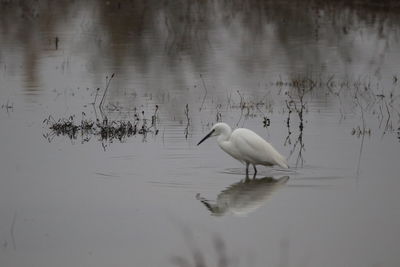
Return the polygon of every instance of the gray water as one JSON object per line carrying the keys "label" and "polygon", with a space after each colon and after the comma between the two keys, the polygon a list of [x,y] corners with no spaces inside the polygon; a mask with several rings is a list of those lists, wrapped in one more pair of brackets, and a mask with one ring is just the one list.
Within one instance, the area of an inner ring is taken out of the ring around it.
{"label": "gray water", "polygon": [[[191,2],[127,1],[2,1],[0,7],[0,266],[7,266],[301,266],[399,266],[400,222],[400,141],[400,86],[398,65],[400,61],[400,23],[396,3],[377,5],[360,2],[354,5],[333,1],[321,3],[310,1],[196,1]],[[216,121],[224,121],[234,127],[250,128],[269,141],[289,160],[290,170],[260,166],[256,179],[246,179],[244,166],[219,149],[214,138],[195,146]],[[149,132],[116,138],[103,138],[95,133],[78,133],[73,136],[56,134],[49,128],[56,120],[67,121],[71,115],[76,125],[82,120],[137,121],[139,127],[155,118]],[[107,87],[103,105],[99,103]]]}

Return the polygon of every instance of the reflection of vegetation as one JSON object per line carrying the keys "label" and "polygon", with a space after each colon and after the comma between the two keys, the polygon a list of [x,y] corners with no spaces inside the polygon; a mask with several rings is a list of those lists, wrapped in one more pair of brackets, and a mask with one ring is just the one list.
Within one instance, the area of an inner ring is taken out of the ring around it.
{"label": "reflection of vegetation", "polygon": [[291,135],[292,133],[290,129],[291,119],[290,115],[294,112],[298,115],[299,121],[299,132],[295,142],[293,144],[290,153],[289,158],[297,151],[296,167],[297,165],[303,166],[304,162],[303,154],[302,154],[305,149],[303,138],[304,120],[303,115],[307,108],[304,98],[307,94],[311,92],[315,86],[315,82],[310,79],[295,79],[290,84],[293,89],[287,92],[288,99],[284,101],[288,110],[288,116],[286,122],[288,134],[285,140],[285,145],[292,145]]}
{"label": "reflection of vegetation", "polygon": [[397,130],[397,137],[400,143],[400,126]]}
{"label": "reflection of vegetation", "polygon": [[[256,261],[249,261],[244,255],[249,255],[243,251],[233,254],[229,250],[229,243],[220,234],[212,234],[212,252],[210,256],[210,247],[208,244],[206,248],[201,249],[200,243],[189,228],[183,226],[183,235],[186,247],[188,248],[189,256],[181,256],[173,255],[170,259],[170,263],[179,267],[213,267],[246,266],[255,266],[248,263]],[[277,245],[279,247],[277,256],[279,256],[278,261],[276,265],[265,264],[261,266],[273,266],[286,267],[293,266],[289,263],[290,255],[290,239],[288,235],[283,235]],[[257,254],[252,252],[251,257],[253,260],[257,260]],[[302,266],[307,266],[307,264],[299,264]],[[204,232],[200,235],[204,236]],[[292,265],[295,266],[300,266],[298,265]]]}
{"label": "reflection of vegetation", "polygon": [[[360,125],[356,125],[351,131],[352,135],[359,137],[363,135],[371,135],[372,131],[368,124],[372,119],[376,119],[379,123],[379,127],[384,135],[388,133],[394,133],[396,128],[400,123],[400,94],[396,94],[396,87],[389,89],[380,88],[379,84],[373,86],[368,76],[364,79],[358,79],[354,81],[346,80],[335,80],[332,75],[326,82],[322,78],[312,81],[312,85],[307,86],[307,91],[299,91],[299,87],[295,86],[297,92],[302,92],[298,94],[299,108],[295,105],[293,109],[287,104],[289,112],[288,122],[290,119],[290,113],[294,110],[299,115],[300,123],[300,131],[303,127],[302,118],[303,112],[308,110],[307,105],[303,102],[304,92],[311,93],[312,90],[321,92],[325,92],[325,95],[337,100],[339,105],[339,111],[341,115],[341,120],[345,120],[350,115],[359,114],[360,118]],[[291,94],[289,92],[289,103],[293,102]],[[397,116],[399,120],[394,120]],[[346,100],[344,104],[343,98]]]}
{"label": "reflection of vegetation", "polygon": [[[115,74],[113,73],[109,79],[107,75],[106,78],[106,85],[105,89],[103,93],[103,95],[99,104],[99,108],[103,117],[104,114],[103,113],[104,100],[107,94],[107,92],[109,88],[111,82],[114,77]],[[93,103],[95,106],[97,97],[97,92],[96,91],[95,99]]]}
{"label": "reflection of vegetation", "polygon": [[[183,233],[190,251],[192,257],[190,259],[180,256],[173,256],[171,259],[171,263],[179,267],[204,267],[211,266],[206,263],[210,261],[210,256],[206,257],[205,253],[197,247],[193,240],[191,232],[187,231]],[[215,266],[222,267],[226,267],[234,265],[235,266],[237,262],[232,257],[228,257],[226,245],[225,241],[218,235],[215,235],[213,239],[213,244],[216,255],[216,265],[212,265]]]}
{"label": "reflection of vegetation", "polygon": [[[210,58],[215,56],[213,48],[222,41],[230,42],[230,39],[222,40],[218,30],[232,34],[240,48],[246,51],[252,49],[245,60],[238,55],[234,60],[251,72],[254,68],[267,69],[270,63],[266,58],[270,55],[264,50],[265,46],[254,46],[255,41],[269,39],[269,26],[272,28],[278,42],[276,46],[288,61],[288,74],[305,73],[309,65],[324,66],[325,60],[320,50],[310,44],[302,48],[291,42],[297,38],[316,39],[332,43],[344,39],[349,35],[357,32],[366,25],[377,31],[379,40],[393,40],[399,32],[392,30],[400,25],[398,15],[399,3],[394,0],[379,1],[365,0],[304,0],[275,1],[271,0],[187,1],[148,1],[136,0],[109,1],[103,0],[73,1],[27,0],[25,1],[2,1],[0,5],[0,37],[4,51],[22,48],[22,60],[28,88],[40,87],[39,59],[57,50],[64,51],[72,49],[73,53],[84,55],[88,65],[98,70],[103,66],[111,66],[121,73],[128,72],[133,68],[127,68],[127,64],[134,64],[135,73],[146,74],[151,70],[153,59],[161,54],[165,57],[162,65],[171,66],[171,74],[177,82],[182,83],[181,71],[182,57],[188,59],[189,65],[186,69],[193,68],[195,74],[202,73]],[[340,59],[344,62],[352,61],[352,51],[358,49],[357,44],[345,42],[336,48]],[[69,27],[77,34],[72,36],[65,36],[65,30]],[[382,52],[372,59],[381,64]],[[4,62],[12,67],[13,61]],[[157,87],[150,90],[158,90],[163,89]],[[376,47],[380,46],[377,40]]]}

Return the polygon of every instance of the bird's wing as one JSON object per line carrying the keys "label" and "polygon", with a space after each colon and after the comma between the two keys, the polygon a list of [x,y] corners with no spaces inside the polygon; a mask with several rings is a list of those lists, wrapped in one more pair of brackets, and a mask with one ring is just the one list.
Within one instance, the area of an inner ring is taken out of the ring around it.
{"label": "bird's wing", "polygon": [[280,153],[276,151],[274,147],[258,135],[250,130],[244,129],[238,129],[233,132],[231,137],[236,146],[240,152],[243,158],[250,162],[254,162],[258,164],[269,165],[279,165],[286,168],[287,164],[285,159]]}
{"label": "bird's wing", "polygon": [[265,153],[265,144],[263,139],[253,132],[246,129],[236,129],[232,134],[231,139],[238,151],[240,152],[240,156],[246,160],[252,162],[263,161],[267,160]]}

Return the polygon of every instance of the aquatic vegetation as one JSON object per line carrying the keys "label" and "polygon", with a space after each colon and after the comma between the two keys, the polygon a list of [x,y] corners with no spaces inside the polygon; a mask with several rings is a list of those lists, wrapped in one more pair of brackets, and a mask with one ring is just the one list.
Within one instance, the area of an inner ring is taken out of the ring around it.
{"label": "aquatic vegetation", "polygon": [[190,119],[189,114],[189,106],[190,105],[186,104],[184,112],[185,113],[186,121],[186,126],[184,131],[185,137],[185,139],[187,139],[189,134]]}
{"label": "aquatic vegetation", "polygon": [[[77,122],[74,115],[67,118],[62,118],[55,120],[51,115],[42,122],[48,127],[49,132],[48,132],[42,136],[50,142],[57,136],[66,136],[72,140],[77,140],[79,136],[81,139],[81,143],[88,142],[92,136],[97,136],[99,140],[113,142],[113,140],[117,140],[123,143],[127,138],[138,135],[142,135],[144,138],[149,134],[157,135],[159,131],[157,127],[157,120],[158,104],[150,120],[144,117],[144,111],[141,112],[143,116],[139,116],[135,108],[134,118],[132,121],[128,120],[109,120],[106,116],[102,120],[98,119],[94,120],[86,118],[86,114],[82,112],[82,119]],[[151,125],[148,125],[148,121],[150,121]]]}
{"label": "aquatic vegetation", "polygon": [[1,107],[2,109],[6,110],[7,113],[9,113],[9,111],[13,111],[14,107],[14,103],[10,103],[10,102],[11,101],[7,100],[6,104],[2,104]]}
{"label": "aquatic vegetation", "polygon": [[[358,138],[366,135],[370,136],[379,133],[383,135],[389,134],[396,135],[400,126],[400,95],[397,81],[393,77],[393,88],[382,88],[378,82],[373,83],[368,75],[354,80],[347,78],[337,78],[333,75],[328,76],[320,74],[314,75],[300,76],[285,80],[279,77],[278,81],[267,83],[264,97],[257,97],[244,91],[237,90],[235,94],[228,94],[225,100],[214,103],[213,98],[207,99],[207,91],[204,79],[201,75],[200,81],[205,91],[201,96],[198,106],[187,103],[180,109],[181,114],[169,114],[172,121],[176,120],[176,116],[180,117],[179,121],[182,126],[185,139],[189,138],[191,128],[197,126],[193,111],[199,108],[199,114],[211,114],[211,120],[206,121],[202,120],[202,125],[208,128],[216,122],[224,120],[229,117],[236,116],[235,127],[242,127],[246,120],[259,120],[263,128],[273,127],[273,113],[283,117],[287,130],[287,135],[283,140],[284,146],[290,146],[289,158],[296,154],[296,165],[303,165],[304,161],[303,154],[305,147],[303,133],[307,123],[310,123],[306,117],[309,112],[318,113],[315,106],[316,101],[322,101],[336,109],[335,114],[339,114],[338,123],[350,119],[358,121],[349,130],[350,134]],[[105,102],[107,90],[114,75],[107,78],[104,90],[97,89],[93,94],[94,98],[93,104],[95,119],[88,119],[84,113],[79,121],[74,115],[67,118],[61,118],[56,120],[50,115],[44,122],[50,131],[43,136],[50,141],[56,136],[66,136],[73,141],[80,138],[82,143],[89,141],[92,136],[98,136],[100,141],[106,140],[110,141],[117,140],[123,142],[129,137],[137,135],[158,134],[157,124],[158,120],[159,106],[155,105],[154,112],[147,119],[144,109],[140,111],[136,108],[126,107],[119,103]],[[100,110],[100,118],[97,118],[96,107]],[[112,117],[121,117],[125,119],[108,119]]]}
{"label": "aquatic vegetation", "polygon": [[[320,112],[308,103],[319,101],[324,101],[328,105],[335,106],[337,113],[340,115],[339,122],[351,118],[359,117],[359,123],[351,129],[352,135],[359,136],[365,134],[373,134],[374,131],[380,130],[382,134],[395,133],[395,131],[400,124],[400,94],[396,76],[393,76],[393,88],[382,88],[379,81],[372,82],[371,76],[359,77],[357,79],[343,78],[336,78],[335,75],[328,76],[320,75],[308,76],[302,76],[285,81],[281,78],[275,82],[270,83],[267,97],[255,100],[251,97],[246,97],[240,91],[236,91],[240,99],[236,102],[229,97],[229,109],[233,110],[237,109],[241,111],[237,124],[237,126],[242,119],[261,118],[261,122],[264,128],[270,127],[271,121],[268,117],[277,111],[287,115],[286,122],[289,137],[292,133],[290,129],[293,122],[292,114],[296,114],[298,118],[298,127],[300,132],[303,131],[306,122],[305,116],[312,108],[312,112]],[[371,124],[374,120],[379,122],[378,129],[374,129]],[[217,118],[223,116],[222,111],[218,110]]]}

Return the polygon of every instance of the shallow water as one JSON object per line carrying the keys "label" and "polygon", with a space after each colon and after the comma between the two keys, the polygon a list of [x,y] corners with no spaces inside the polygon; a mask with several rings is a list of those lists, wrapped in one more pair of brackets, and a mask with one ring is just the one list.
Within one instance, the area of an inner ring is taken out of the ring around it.
{"label": "shallow water", "polygon": [[[397,67],[400,60],[399,22],[394,8],[340,5],[330,2],[305,6],[296,1],[277,3],[270,1],[209,1],[182,3],[88,1],[74,3],[69,1],[5,2],[1,4],[0,53],[0,258],[0,266],[174,266],[260,266],[399,266],[400,260],[398,253],[400,216],[399,150],[400,146],[400,93]],[[195,146],[216,121],[224,121],[235,127],[250,128],[268,140],[289,159],[290,170],[260,167],[256,180],[245,180],[245,168],[220,150],[213,139]],[[139,128],[146,121],[148,127],[154,114],[156,120],[151,132],[109,140],[93,133],[73,136],[54,135],[45,120],[51,116],[56,120],[72,118],[77,125],[83,117],[89,120],[134,121],[137,115]],[[108,89],[101,111],[99,105],[108,82]]]}

